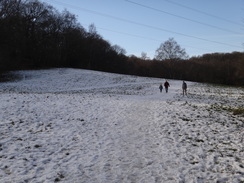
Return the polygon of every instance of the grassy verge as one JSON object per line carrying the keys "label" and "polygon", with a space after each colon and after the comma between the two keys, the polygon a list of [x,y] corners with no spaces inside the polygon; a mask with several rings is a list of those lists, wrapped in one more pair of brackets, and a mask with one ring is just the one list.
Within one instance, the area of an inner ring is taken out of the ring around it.
{"label": "grassy verge", "polygon": [[212,105],[211,108],[217,111],[223,110],[233,113],[233,115],[237,115],[244,116],[244,107],[238,106],[240,107],[231,107],[220,105]]}
{"label": "grassy verge", "polygon": [[239,115],[244,116],[244,107],[240,107],[236,108],[232,108],[231,111],[232,111],[234,115]]}

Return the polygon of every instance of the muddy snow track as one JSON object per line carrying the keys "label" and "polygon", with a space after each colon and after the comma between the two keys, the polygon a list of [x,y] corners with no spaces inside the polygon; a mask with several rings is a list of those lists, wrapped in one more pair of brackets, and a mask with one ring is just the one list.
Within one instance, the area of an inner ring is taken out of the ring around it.
{"label": "muddy snow track", "polygon": [[[174,101],[139,100],[119,101],[114,101],[114,109],[104,110],[108,112],[107,117],[108,121],[113,121],[114,125],[105,130],[101,130],[100,133],[96,133],[100,151],[95,155],[96,159],[89,167],[88,173],[94,174],[98,168],[103,176],[99,176],[103,180],[98,180],[96,175],[92,182],[187,182],[213,182],[217,181],[230,182],[240,182],[243,178],[243,146],[240,138],[243,131],[238,127],[243,124],[237,121],[232,127],[224,127],[222,123],[226,125],[231,125],[235,118],[229,123],[230,117],[218,114],[210,114],[206,107],[192,105],[183,101],[175,102],[175,98]],[[117,115],[110,115],[115,111]],[[93,177],[92,175],[87,177]]]}

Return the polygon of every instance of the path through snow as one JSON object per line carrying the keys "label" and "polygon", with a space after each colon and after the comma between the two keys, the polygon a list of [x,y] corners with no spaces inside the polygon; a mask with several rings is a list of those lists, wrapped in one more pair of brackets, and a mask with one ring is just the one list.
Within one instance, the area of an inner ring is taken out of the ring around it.
{"label": "path through snow", "polygon": [[55,182],[86,183],[145,182],[165,183],[202,182],[227,182],[231,183],[244,182],[243,116],[234,115],[225,108],[243,107],[244,99],[244,90],[240,88],[216,87],[187,82],[190,88],[188,97],[181,97],[181,81],[171,80],[169,93],[159,93],[159,83],[164,81],[156,78],[147,78],[73,69],[53,69],[55,70],[32,71],[19,72],[25,80],[0,84],[0,98],[1,102],[0,111],[0,182]]}

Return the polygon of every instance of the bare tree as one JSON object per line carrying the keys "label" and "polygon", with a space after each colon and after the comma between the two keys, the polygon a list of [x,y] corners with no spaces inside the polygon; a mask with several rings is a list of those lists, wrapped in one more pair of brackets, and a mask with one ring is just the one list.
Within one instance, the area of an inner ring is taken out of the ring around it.
{"label": "bare tree", "polygon": [[125,55],[126,54],[126,50],[118,45],[113,45],[112,48],[118,55]]}
{"label": "bare tree", "polygon": [[142,60],[146,60],[150,58],[149,57],[148,58],[147,53],[143,52],[141,54],[141,58]]}
{"label": "bare tree", "polygon": [[173,39],[175,38],[169,38],[168,40],[161,44],[159,48],[156,51],[155,59],[160,60],[168,60],[166,59],[172,60],[187,59],[188,57],[187,53],[186,53],[185,49],[182,49],[178,43]]}
{"label": "bare tree", "polygon": [[90,38],[95,39],[102,39],[102,37],[98,34],[95,24],[90,24],[89,27],[89,32],[88,30],[89,36]]}

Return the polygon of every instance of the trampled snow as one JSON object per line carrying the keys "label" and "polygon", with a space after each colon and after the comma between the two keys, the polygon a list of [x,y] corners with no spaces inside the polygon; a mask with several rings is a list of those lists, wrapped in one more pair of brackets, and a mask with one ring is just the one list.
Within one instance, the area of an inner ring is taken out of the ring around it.
{"label": "trampled snow", "polygon": [[244,107],[244,88],[238,88],[188,82],[188,96],[182,96],[181,81],[169,80],[170,86],[168,93],[159,91],[159,84],[164,82],[164,79],[132,76],[77,69],[52,69],[36,71],[24,71],[14,72],[22,79],[14,82],[0,83],[0,182],[9,183],[63,182],[68,183],[177,183],[211,183],[215,182],[232,183],[244,182],[244,115],[233,115],[233,109]]}

